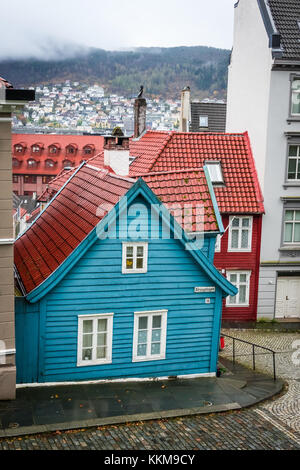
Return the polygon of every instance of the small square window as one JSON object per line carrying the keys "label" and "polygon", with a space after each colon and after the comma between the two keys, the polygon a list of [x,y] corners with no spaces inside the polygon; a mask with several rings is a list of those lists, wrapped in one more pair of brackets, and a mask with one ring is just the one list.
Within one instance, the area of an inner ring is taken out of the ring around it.
{"label": "small square window", "polygon": [[122,273],[124,274],[147,273],[148,243],[123,243],[122,268]]}
{"label": "small square window", "polygon": [[200,129],[202,127],[206,127],[207,129],[208,125],[208,116],[201,115],[200,117],[199,115],[199,125]]}
{"label": "small square window", "polygon": [[160,310],[162,311],[140,312],[135,312],[134,325],[133,350],[133,362],[165,359],[166,347],[167,314],[167,310]]}

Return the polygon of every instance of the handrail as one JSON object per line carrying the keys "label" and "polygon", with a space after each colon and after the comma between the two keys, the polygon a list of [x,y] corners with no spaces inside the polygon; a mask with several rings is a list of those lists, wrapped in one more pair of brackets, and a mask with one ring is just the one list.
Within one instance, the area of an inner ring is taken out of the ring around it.
{"label": "handrail", "polygon": [[275,382],[276,380],[276,360],[275,356],[277,352],[273,350],[264,346],[263,346],[238,338],[222,333],[221,332],[221,336],[227,337],[232,339],[233,341],[233,364],[235,364],[235,360],[236,356],[235,351],[235,341],[239,341],[247,344],[252,345],[252,352],[253,370],[257,369],[256,368],[255,355],[255,348],[260,348],[272,353],[273,357],[273,377]]}

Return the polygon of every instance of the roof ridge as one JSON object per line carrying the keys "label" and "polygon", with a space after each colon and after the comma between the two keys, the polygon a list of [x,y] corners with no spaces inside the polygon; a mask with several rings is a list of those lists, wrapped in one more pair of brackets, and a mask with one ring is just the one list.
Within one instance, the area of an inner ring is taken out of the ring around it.
{"label": "roof ridge", "polygon": [[174,132],[175,131],[171,131],[168,135],[166,139],[158,153],[156,157],[149,168],[149,171],[151,171],[151,170],[157,161],[159,157],[160,157],[162,153],[165,149],[167,145],[173,136]]}
{"label": "roof ridge", "polygon": [[27,229],[18,236],[15,241],[19,240],[32,226],[41,216],[52,203],[63,190],[67,185],[73,178],[78,172],[86,163],[87,162],[83,162],[73,173],[62,186],[59,190],[53,197],[46,206],[38,215],[34,221],[27,227]]}
{"label": "roof ridge", "polygon": [[253,179],[256,194],[258,203],[259,203],[260,209],[263,213],[265,213],[264,204],[264,198],[261,189],[256,168],[256,166],[253,154],[250,140],[248,132],[244,132],[244,133],[246,144],[249,154],[250,159],[249,157],[250,168]]}
{"label": "roof ridge", "polygon": [[156,171],[144,173],[133,175],[136,177],[150,176],[159,175],[170,174],[177,173],[181,173],[186,172],[184,173],[199,171],[204,171],[203,167],[198,167],[194,168],[185,168],[177,170],[170,170],[155,172]]}

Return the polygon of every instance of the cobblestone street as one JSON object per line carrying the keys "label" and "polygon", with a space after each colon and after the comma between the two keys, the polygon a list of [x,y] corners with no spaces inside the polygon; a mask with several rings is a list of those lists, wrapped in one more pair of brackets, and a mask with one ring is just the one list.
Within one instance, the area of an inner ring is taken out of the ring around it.
{"label": "cobblestone street", "polygon": [[[264,333],[260,331],[235,331],[225,332],[281,352],[277,357],[278,375],[286,380],[289,387],[288,392],[272,400],[251,408],[240,411],[234,411],[225,413],[178,418],[101,427],[94,429],[60,432],[35,436],[0,439],[0,450],[30,450],[34,449],[67,450],[77,449],[86,450],[193,450],[227,449],[234,450],[240,449],[259,450],[283,450],[300,449],[300,430],[299,426],[300,404],[300,386],[299,367],[292,364],[293,342],[300,339],[300,335],[292,333]],[[269,360],[261,355],[257,362],[257,368],[271,372]],[[249,357],[243,356],[238,359],[245,364],[249,363]],[[230,355],[230,345],[228,340],[225,355]],[[245,352],[239,349],[239,353]]]}
{"label": "cobblestone street", "polygon": [[[293,363],[293,357],[300,360],[300,354],[296,355],[296,350],[300,348],[300,333],[294,333],[268,332],[257,330],[224,330],[224,333],[271,349],[277,352],[276,357],[276,368],[277,376],[285,380],[288,384],[288,389],[287,393],[275,401],[262,405],[257,411],[259,414],[267,419],[274,420],[278,423],[283,423],[291,428],[299,440],[300,434],[300,366]],[[252,366],[252,350],[251,346],[236,342],[236,347],[237,361],[245,365]],[[264,354],[264,350],[256,350],[261,354],[256,356],[256,366],[257,370],[264,372],[272,373],[272,354]],[[226,338],[226,347],[222,355],[229,358],[232,357],[232,340]],[[299,342],[298,346],[294,343]]]}

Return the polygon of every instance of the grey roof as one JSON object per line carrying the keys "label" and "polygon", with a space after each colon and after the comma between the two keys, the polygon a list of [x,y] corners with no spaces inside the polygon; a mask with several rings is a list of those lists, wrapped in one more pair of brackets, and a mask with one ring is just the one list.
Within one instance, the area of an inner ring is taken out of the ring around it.
{"label": "grey roof", "polygon": [[298,21],[300,22],[300,0],[265,0],[269,7],[276,27],[281,37],[281,46],[283,49],[282,59],[291,60],[300,60],[300,31]]}
{"label": "grey roof", "polygon": [[[208,102],[191,102],[191,132],[225,132],[226,124],[226,103]],[[199,120],[200,116],[208,116],[208,127],[200,127],[200,122]]]}

